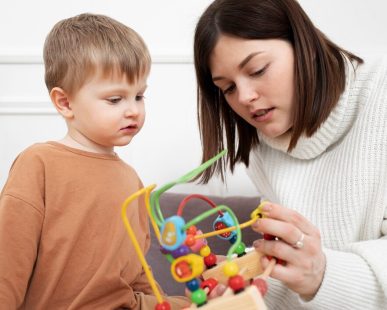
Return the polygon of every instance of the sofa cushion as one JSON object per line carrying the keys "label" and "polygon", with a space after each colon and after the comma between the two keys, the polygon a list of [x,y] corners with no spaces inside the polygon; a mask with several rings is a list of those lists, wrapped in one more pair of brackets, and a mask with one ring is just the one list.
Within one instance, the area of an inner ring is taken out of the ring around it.
{"label": "sofa cushion", "polygon": [[[170,264],[160,251],[160,246],[151,226],[151,236],[152,240],[150,249],[147,255],[147,260],[153,271],[154,276],[165,292],[169,295],[183,295],[185,288],[184,283],[178,283],[172,277],[170,271]],[[211,200],[217,205],[225,205],[233,210],[238,219],[239,223],[243,223],[250,220],[250,213],[259,206],[260,197],[231,196],[227,197],[209,196],[205,196]],[[166,192],[160,196],[160,205],[163,216],[166,218],[176,214],[179,204],[188,194],[184,194],[170,193]],[[195,198],[188,201],[183,211],[183,217],[186,222],[211,208],[208,203],[200,199]],[[226,255],[231,245],[228,241],[223,240],[215,236],[207,239],[208,243],[213,253],[221,255]],[[251,246],[253,241],[261,237],[249,227],[242,230],[242,239],[246,246]],[[204,232],[208,232],[213,231],[212,225],[218,214],[214,214],[209,217],[196,226]]]}

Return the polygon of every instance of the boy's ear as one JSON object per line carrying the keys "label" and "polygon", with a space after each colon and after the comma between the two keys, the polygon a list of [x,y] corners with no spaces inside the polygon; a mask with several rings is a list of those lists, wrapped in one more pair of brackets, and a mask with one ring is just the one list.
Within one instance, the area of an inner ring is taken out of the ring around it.
{"label": "boy's ear", "polygon": [[70,105],[68,94],[62,88],[58,87],[54,87],[50,92],[50,97],[52,102],[57,110],[61,115],[67,119],[72,118],[73,116],[73,112]]}

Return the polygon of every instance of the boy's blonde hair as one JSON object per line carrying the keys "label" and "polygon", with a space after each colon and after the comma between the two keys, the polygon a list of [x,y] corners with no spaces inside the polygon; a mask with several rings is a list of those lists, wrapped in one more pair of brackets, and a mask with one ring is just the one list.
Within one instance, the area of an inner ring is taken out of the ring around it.
{"label": "boy's blonde hair", "polygon": [[134,30],[107,16],[85,13],[58,22],[49,33],[45,41],[43,53],[45,68],[45,80],[49,93],[55,86],[63,89],[70,95],[74,94],[98,69],[105,75],[120,73],[124,74],[130,83],[136,80],[150,71],[151,59],[147,46],[139,35]]}

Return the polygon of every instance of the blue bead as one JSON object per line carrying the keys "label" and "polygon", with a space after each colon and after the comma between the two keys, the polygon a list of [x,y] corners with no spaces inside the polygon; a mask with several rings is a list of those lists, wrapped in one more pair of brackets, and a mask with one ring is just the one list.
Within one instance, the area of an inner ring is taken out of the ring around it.
{"label": "blue bead", "polygon": [[198,279],[195,278],[190,281],[186,282],[186,286],[191,292],[195,291],[200,287],[200,283]]}
{"label": "blue bead", "polygon": [[232,245],[233,244],[237,241],[237,235],[233,235],[230,239],[229,241]]}

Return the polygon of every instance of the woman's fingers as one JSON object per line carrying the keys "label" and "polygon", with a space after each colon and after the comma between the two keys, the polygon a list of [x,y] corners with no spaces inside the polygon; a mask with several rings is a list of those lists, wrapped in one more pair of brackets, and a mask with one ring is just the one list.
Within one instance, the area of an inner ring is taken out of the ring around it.
{"label": "woman's fingers", "polygon": [[268,202],[263,207],[263,212],[264,216],[269,218],[274,219],[291,224],[299,228],[301,232],[310,235],[312,235],[317,231],[313,224],[309,222],[306,218],[299,213],[291,209],[284,207],[280,205]]}

